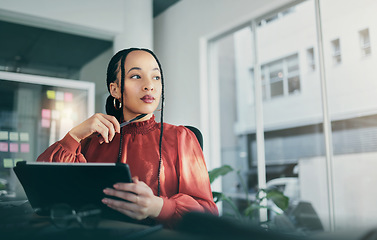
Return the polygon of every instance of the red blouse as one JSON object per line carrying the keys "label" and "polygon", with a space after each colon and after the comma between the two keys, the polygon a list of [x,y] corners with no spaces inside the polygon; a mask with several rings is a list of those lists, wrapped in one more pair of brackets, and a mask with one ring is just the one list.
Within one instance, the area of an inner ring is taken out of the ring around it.
{"label": "red blouse", "polygon": [[[164,123],[162,146],[162,162],[160,176],[160,195],[163,199],[163,206],[159,215],[156,220],[165,224],[171,225],[185,213],[192,211],[207,212],[218,216],[218,210],[213,200],[208,174],[202,151],[198,142],[194,134],[188,129],[183,126],[175,126],[170,124]],[[158,185],[157,179],[159,162],[159,148],[160,124],[155,121],[154,115],[151,119],[141,122],[135,122],[123,127],[123,147],[121,161],[129,165],[132,176],[138,176],[140,180],[146,183],[153,191],[156,196]],[[118,157],[120,138],[120,134],[116,134],[112,142],[100,144],[95,135],[84,140],[79,143],[68,134],[63,139],[55,143],[48,148],[38,157],[37,161],[60,162],[116,162]]]}

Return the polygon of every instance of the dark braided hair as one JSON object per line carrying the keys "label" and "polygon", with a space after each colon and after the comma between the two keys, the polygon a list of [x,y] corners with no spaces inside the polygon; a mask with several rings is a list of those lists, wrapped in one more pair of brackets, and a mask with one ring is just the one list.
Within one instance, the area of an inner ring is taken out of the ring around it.
{"label": "dark braided hair", "polygon": [[[130,49],[125,49],[118,52],[112,57],[108,65],[107,72],[107,85],[109,93],[110,91],[110,84],[117,81],[117,76],[120,69],[121,73],[121,78],[119,83],[121,90],[121,99],[122,107],[124,106],[123,102],[125,74],[124,71],[125,60],[127,56],[130,52],[138,50],[148,52],[153,56],[157,63],[160,70],[162,87],[161,98],[160,126],[159,149],[159,162],[157,179],[158,183],[157,196],[160,196],[160,175],[162,160],[162,150],[163,128],[163,119],[164,97],[164,81],[162,68],[160,63],[156,55],[152,51],[148,49],[136,48],[128,48]],[[123,112],[123,108],[117,109],[113,105],[114,97],[110,94],[106,101],[106,110],[107,114],[111,115],[116,117],[119,122],[122,122],[124,119]],[[120,142],[118,158],[117,162],[121,162],[122,146],[123,134],[123,130],[121,130]]]}

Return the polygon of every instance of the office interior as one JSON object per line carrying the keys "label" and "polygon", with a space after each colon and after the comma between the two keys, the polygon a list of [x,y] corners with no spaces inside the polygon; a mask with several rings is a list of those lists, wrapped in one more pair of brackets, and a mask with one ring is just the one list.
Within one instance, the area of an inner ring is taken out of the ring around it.
{"label": "office interior", "polygon": [[[353,232],[355,239],[374,229],[377,224],[377,193],[375,189],[377,161],[377,80],[375,76],[377,36],[377,2],[372,0],[101,0],[29,1],[25,0],[0,0],[0,90],[2,100],[0,104],[0,197],[22,196],[22,191],[11,169],[20,160],[33,161],[47,147],[64,136],[68,130],[96,112],[105,112],[104,106],[108,93],[105,81],[107,63],[114,53],[124,48],[141,47],[153,50],[161,62],[165,79],[165,92],[164,121],[172,124],[196,126],[201,131],[204,141],[203,150],[208,170],[229,166],[233,170],[212,182],[212,190],[223,193],[234,205],[224,200],[217,202],[221,216],[258,225],[280,227],[296,233],[307,235]],[[287,197],[288,207],[282,210],[271,198],[261,201],[261,189],[276,189]],[[254,202],[263,208],[247,212]]]}

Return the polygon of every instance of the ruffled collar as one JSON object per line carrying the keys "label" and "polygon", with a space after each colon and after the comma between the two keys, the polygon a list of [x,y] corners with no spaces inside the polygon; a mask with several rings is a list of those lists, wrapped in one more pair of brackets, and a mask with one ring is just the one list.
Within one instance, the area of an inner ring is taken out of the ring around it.
{"label": "ruffled collar", "polygon": [[159,126],[159,124],[155,121],[155,117],[153,114],[152,117],[148,120],[137,122],[133,122],[129,124],[122,128],[124,132],[124,134],[146,134],[158,128]]}

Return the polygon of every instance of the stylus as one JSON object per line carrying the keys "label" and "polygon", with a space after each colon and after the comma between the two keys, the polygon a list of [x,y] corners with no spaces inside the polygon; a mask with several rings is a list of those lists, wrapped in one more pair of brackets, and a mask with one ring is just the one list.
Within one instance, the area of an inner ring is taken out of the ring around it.
{"label": "stylus", "polygon": [[[124,122],[120,124],[120,128],[121,128],[133,122],[134,121],[135,121],[142,118],[146,116],[148,114],[141,114],[132,119],[128,121]],[[101,137],[101,134],[96,135],[99,137]]]}
{"label": "stylus", "polygon": [[141,114],[132,119],[128,121],[124,122],[120,124],[120,128],[121,128],[129,124],[134,121],[138,120],[146,116],[148,114]]}

